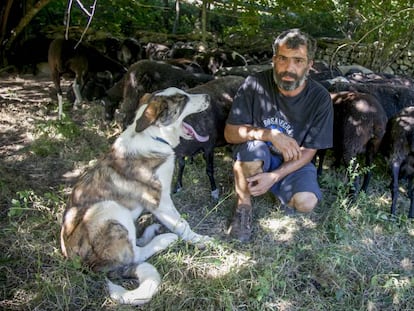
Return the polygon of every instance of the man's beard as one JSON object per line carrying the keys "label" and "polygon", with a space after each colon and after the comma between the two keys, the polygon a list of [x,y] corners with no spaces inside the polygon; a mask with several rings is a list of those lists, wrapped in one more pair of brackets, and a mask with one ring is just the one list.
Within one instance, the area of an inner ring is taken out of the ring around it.
{"label": "man's beard", "polygon": [[[307,80],[307,76],[305,72],[302,76],[299,76],[293,73],[288,72],[284,72],[278,73],[274,70],[273,69],[273,74],[274,80],[277,86],[282,89],[286,91],[292,91],[303,85],[306,80]],[[288,76],[294,78],[294,81],[284,81],[282,78],[286,76]]]}

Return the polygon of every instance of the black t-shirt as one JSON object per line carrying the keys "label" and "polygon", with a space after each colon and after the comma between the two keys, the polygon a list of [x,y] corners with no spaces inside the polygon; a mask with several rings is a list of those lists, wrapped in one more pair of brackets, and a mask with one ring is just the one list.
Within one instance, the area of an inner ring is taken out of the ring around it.
{"label": "black t-shirt", "polygon": [[332,147],[333,137],[333,107],[330,95],[326,89],[318,83],[309,78],[304,89],[298,96],[288,97],[281,94],[275,84],[273,77],[273,68],[247,77],[245,81],[238,91],[234,99],[231,110],[227,119],[227,123],[234,125],[251,125],[255,127],[266,128],[275,128],[294,138],[300,146],[313,149],[324,149]]}

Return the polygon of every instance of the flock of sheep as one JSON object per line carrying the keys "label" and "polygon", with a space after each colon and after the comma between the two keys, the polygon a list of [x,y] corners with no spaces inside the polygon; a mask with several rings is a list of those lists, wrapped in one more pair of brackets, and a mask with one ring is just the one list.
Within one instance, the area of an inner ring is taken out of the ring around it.
{"label": "flock of sheep", "polygon": [[[75,73],[78,83],[82,85],[80,92],[83,98],[88,100],[99,99],[105,107],[107,119],[116,119],[125,128],[132,119],[140,97],[144,94],[171,86],[175,86],[184,89],[190,89],[222,76],[231,75],[246,76],[252,72],[269,68],[271,60],[265,59],[260,61],[253,57],[243,56],[233,51],[215,50],[201,51],[192,46],[176,45],[172,48],[152,43],[143,47],[135,40],[129,39],[120,43],[117,47],[105,50],[107,57],[120,65],[121,70],[105,76],[101,74],[111,69],[98,65],[94,47],[85,45],[84,49],[76,49],[81,53],[66,53],[60,45],[59,51],[49,51],[49,60],[56,87],[60,91],[60,76],[69,72]],[[333,68],[321,62],[316,61],[310,76],[325,86],[331,94],[334,107],[334,145],[333,152],[336,165],[349,165],[353,158],[365,157],[365,165],[370,167],[378,153],[384,154],[388,159],[392,180],[390,187],[392,197],[391,214],[395,215],[399,188],[399,180],[405,176],[408,180],[408,192],[411,202],[408,217],[414,218],[414,193],[412,183],[414,173],[414,80],[394,75],[375,73],[360,66],[346,66]],[[202,151],[211,164],[206,173],[212,176],[212,147],[198,146],[190,151],[180,150],[180,159]],[[356,178],[351,192],[355,197],[360,190],[367,191],[372,171],[368,170],[360,187],[360,178]],[[319,161],[318,173],[321,174],[325,151],[318,151]],[[222,115],[213,126],[222,130],[226,117]],[[219,138],[216,145],[222,145]],[[74,89],[77,101],[79,96]],[[218,133],[218,137],[222,138],[222,133]]]}

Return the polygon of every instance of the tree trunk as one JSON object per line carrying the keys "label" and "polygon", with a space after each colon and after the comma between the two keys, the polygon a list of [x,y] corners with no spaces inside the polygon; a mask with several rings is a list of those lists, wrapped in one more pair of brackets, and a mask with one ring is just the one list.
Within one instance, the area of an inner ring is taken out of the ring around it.
{"label": "tree trunk", "polygon": [[7,3],[1,4],[0,7],[0,39],[0,67],[4,66],[2,65],[7,65],[6,62],[6,55],[4,46],[7,44],[7,30],[8,30],[7,26],[9,19],[10,13],[14,0],[8,0]]}
{"label": "tree trunk", "polygon": [[2,11],[0,15],[1,24],[0,27],[0,43],[2,43],[6,35],[7,26],[8,18],[9,18],[10,10],[14,1],[15,0],[8,0],[5,6],[2,5]]}
{"label": "tree trunk", "polygon": [[173,28],[173,34],[176,34],[179,24],[180,12],[180,4],[179,0],[176,0],[175,3],[175,11],[176,11],[174,23]]}
{"label": "tree trunk", "polygon": [[22,31],[30,22],[37,13],[51,1],[52,0],[39,0],[36,4],[29,9],[27,13],[20,21],[16,28],[11,31],[11,35],[6,44],[4,50],[6,51],[10,49],[14,41],[19,35]]}
{"label": "tree trunk", "polygon": [[201,18],[202,32],[202,42],[206,43],[206,30],[207,20],[206,22],[207,16],[207,10],[208,0],[203,0],[202,3],[202,14]]}
{"label": "tree trunk", "polygon": [[167,0],[163,0],[162,18],[163,25],[165,29],[169,29],[168,22],[169,1]]}

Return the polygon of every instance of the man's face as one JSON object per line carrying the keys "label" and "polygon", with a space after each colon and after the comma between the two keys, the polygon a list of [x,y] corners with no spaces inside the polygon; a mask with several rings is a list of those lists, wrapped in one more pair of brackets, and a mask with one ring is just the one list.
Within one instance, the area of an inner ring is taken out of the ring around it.
{"label": "man's face", "polygon": [[277,55],[274,55],[272,59],[273,60],[274,76],[275,81],[278,87],[283,90],[287,91],[291,91],[295,90],[304,84],[307,78],[307,74],[312,64],[312,61],[309,61],[307,57],[307,50],[306,46],[301,46],[297,49],[289,49],[284,45],[279,46]]}

